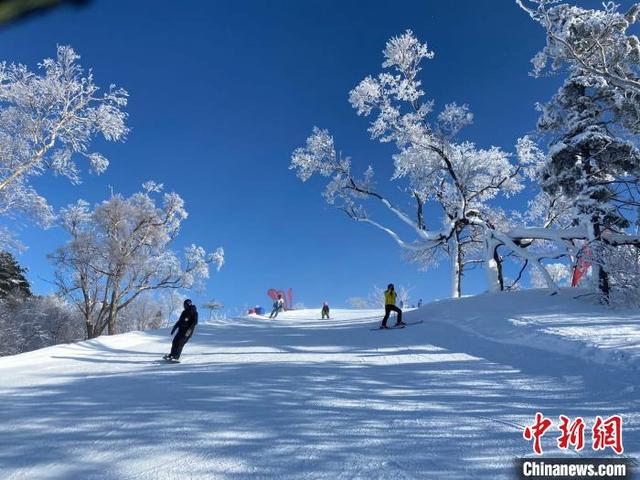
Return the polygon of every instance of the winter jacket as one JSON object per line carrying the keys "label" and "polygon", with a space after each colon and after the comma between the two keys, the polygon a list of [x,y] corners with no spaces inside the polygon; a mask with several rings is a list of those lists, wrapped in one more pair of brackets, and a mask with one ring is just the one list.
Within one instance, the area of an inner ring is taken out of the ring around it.
{"label": "winter jacket", "polygon": [[191,305],[191,306],[183,311],[180,316],[178,321],[175,324],[171,332],[172,336],[176,329],[178,330],[178,334],[186,337],[190,337],[193,333],[196,326],[198,322],[198,313],[195,305]]}
{"label": "winter jacket", "polygon": [[395,290],[386,290],[384,293],[385,301],[385,305],[395,305],[396,299],[396,294]]}

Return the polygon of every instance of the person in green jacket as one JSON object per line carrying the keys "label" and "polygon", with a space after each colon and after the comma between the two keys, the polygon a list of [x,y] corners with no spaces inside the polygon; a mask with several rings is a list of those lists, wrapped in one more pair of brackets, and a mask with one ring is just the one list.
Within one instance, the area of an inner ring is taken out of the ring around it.
{"label": "person in green jacket", "polygon": [[385,315],[382,322],[380,328],[388,328],[387,323],[389,316],[392,311],[397,313],[396,327],[404,326],[406,324],[402,320],[402,310],[395,305],[397,296],[395,289],[393,284],[389,284],[387,289],[384,293],[385,305]]}

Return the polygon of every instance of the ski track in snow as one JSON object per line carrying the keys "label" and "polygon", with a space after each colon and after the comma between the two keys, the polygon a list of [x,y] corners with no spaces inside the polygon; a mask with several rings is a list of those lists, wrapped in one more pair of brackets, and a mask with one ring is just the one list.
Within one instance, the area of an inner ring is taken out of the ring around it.
{"label": "ski track in snow", "polygon": [[[499,344],[456,326],[449,318],[439,322],[433,305],[406,313],[407,320],[426,320],[399,331],[379,332],[368,330],[382,318],[379,311],[332,310],[332,320],[318,320],[319,310],[286,312],[273,321],[258,317],[236,319],[201,325],[185,348],[182,364],[168,364],[159,358],[170,348],[169,330],[127,334],[56,347],[0,359],[0,478],[10,480],[43,479],[242,479],[246,478],[355,479],[480,479],[513,478],[513,458],[532,455],[531,445],[522,438],[522,430],[538,410],[557,421],[557,415],[582,416],[590,426],[595,416],[623,415],[625,456],[637,456],[639,448],[638,397],[632,386],[638,383],[637,373],[520,345]],[[543,437],[543,446],[549,456],[595,456],[588,447],[580,454],[555,448],[555,431]]]}

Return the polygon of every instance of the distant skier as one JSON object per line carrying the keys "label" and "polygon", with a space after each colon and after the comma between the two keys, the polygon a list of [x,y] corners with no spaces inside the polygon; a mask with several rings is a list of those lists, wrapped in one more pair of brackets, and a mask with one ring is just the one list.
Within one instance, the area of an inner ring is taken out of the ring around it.
{"label": "distant skier", "polygon": [[327,319],[330,319],[329,311],[330,313],[330,311],[328,303],[325,301],[322,308],[321,313],[322,315],[322,319],[325,319],[325,315]]}
{"label": "distant skier", "polygon": [[396,327],[401,327],[406,325],[402,320],[402,310],[395,305],[397,295],[394,288],[394,284],[389,284],[387,289],[384,293],[385,307],[385,315],[382,322],[380,328],[385,329],[389,328],[387,324],[388,319],[392,311],[397,313]]}
{"label": "distant skier", "polygon": [[177,329],[178,332],[173,339],[171,353],[163,357],[164,359],[174,361],[179,361],[183,347],[189,340],[193,334],[198,321],[198,313],[196,308],[190,299],[186,299],[183,304],[184,309],[171,331],[172,336]]}
{"label": "distant skier", "polygon": [[422,304],[422,299],[419,299],[417,306],[419,308],[421,308]]}
{"label": "distant skier", "polygon": [[278,314],[284,307],[284,300],[281,293],[277,295],[277,299],[273,304],[273,309],[269,317],[270,319],[275,318],[276,318]]}

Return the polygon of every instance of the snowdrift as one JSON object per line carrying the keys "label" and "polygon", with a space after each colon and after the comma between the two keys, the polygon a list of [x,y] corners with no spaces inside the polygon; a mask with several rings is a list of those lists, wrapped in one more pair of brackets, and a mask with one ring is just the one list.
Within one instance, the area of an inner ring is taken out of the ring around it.
{"label": "snowdrift", "polygon": [[487,294],[455,300],[445,300],[432,303],[422,308],[419,312],[409,313],[407,318],[416,317],[447,322],[467,331],[498,342],[532,347],[579,357],[587,361],[635,370],[640,369],[640,312],[636,310],[616,310],[604,307],[585,297],[586,292],[578,289],[564,289],[555,295],[550,295],[547,289]]}

